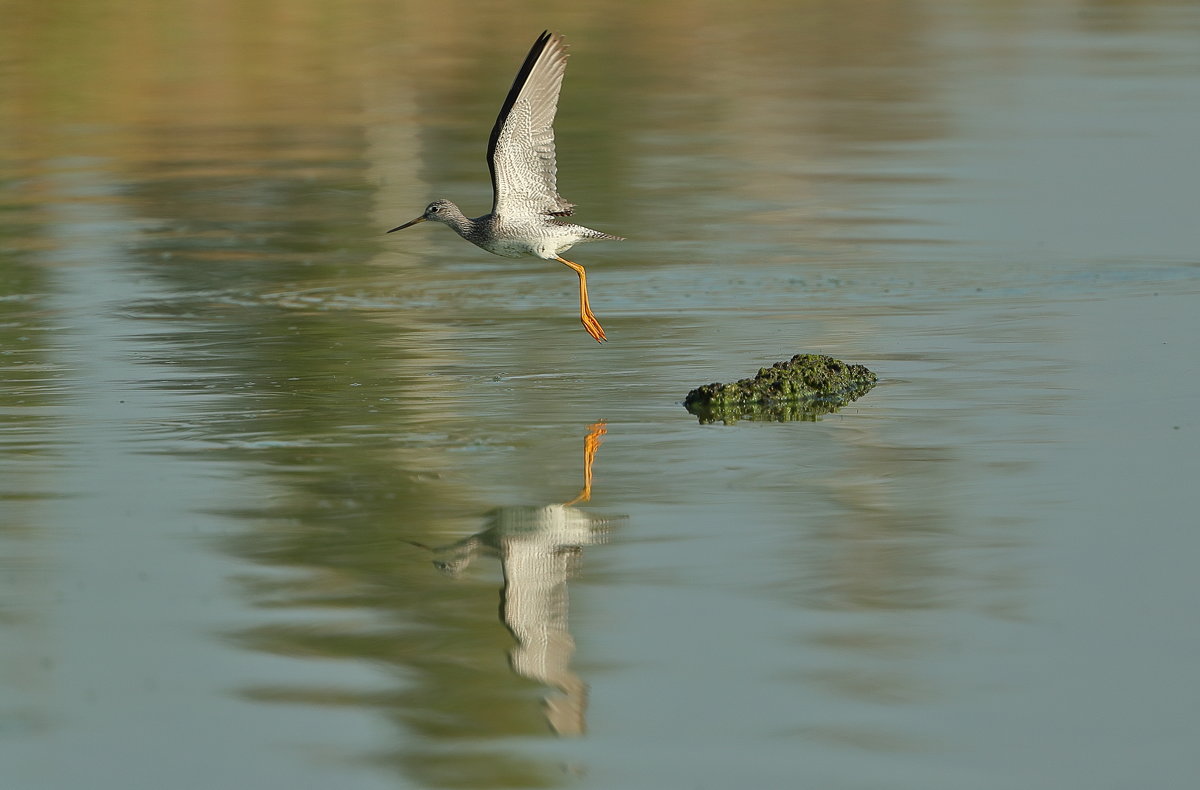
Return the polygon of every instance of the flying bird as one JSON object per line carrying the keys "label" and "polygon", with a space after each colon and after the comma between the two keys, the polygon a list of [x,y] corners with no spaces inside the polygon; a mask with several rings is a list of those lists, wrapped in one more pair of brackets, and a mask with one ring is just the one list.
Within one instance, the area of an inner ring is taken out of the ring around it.
{"label": "flying bird", "polygon": [[469,219],[452,201],[437,199],[428,205],[421,216],[386,232],[394,232],[428,220],[446,224],[468,241],[494,254],[514,258],[530,255],[547,260],[555,260],[572,269],[578,275],[581,321],[586,331],[598,342],[606,341],[605,332],[590,308],[584,267],[560,256],[577,243],[602,240],[624,240],[620,237],[561,220],[572,215],[575,206],[558,194],[556,183],[557,170],[553,126],[567,58],[563,39],[547,30],[538,37],[526,57],[501,108],[490,135],[487,156],[494,194],[491,213]]}

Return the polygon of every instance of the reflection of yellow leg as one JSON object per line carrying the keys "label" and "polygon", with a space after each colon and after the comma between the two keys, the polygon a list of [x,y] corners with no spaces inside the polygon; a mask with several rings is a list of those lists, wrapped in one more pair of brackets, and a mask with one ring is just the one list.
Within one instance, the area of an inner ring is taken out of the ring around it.
{"label": "reflection of yellow leg", "polygon": [[580,291],[580,308],[581,320],[587,332],[598,342],[606,341],[606,336],[602,327],[590,309],[586,283],[586,274],[584,268],[580,265],[557,256],[554,258],[573,270],[578,274]]}
{"label": "reflection of yellow leg", "polygon": [[589,426],[589,434],[585,437],[584,448],[584,485],[578,496],[569,502],[565,503],[565,507],[590,500],[592,483],[592,468],[597,451],[607,430],[606,423],[599,422]]}

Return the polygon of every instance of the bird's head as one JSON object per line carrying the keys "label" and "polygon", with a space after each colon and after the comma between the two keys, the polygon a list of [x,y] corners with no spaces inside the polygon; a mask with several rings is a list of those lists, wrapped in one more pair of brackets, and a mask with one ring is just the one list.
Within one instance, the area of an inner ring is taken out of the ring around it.
{"label": "bird's head", "polygon": [[406,223],[387,231],[389,233],[404,229],[416,224],[426,221],[437,221],[449,224],[453,218],[462,216],[462,212],[453,202],[446,200],[435,200],[428,205],[422,215]]}

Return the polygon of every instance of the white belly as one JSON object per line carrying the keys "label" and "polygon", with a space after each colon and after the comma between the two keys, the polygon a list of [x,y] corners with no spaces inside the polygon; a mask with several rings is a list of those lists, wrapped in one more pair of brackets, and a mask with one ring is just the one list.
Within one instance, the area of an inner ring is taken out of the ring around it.
{"label": "white belly", "polygon": [[514,223],[494,220],[487,224],[485,233],[468,237],[472,242],[494,254],[506,257],[534,256],[544,259],[552,259],[586,238],[586,230],[574,225],[545,222],[540,216],[537,221]]}
{"label": "white belly", "polygon": [[477,245],[490,252],[505,257],[515,258],[536,255],[535,251],[528,242],[514,239],[499,238]]}

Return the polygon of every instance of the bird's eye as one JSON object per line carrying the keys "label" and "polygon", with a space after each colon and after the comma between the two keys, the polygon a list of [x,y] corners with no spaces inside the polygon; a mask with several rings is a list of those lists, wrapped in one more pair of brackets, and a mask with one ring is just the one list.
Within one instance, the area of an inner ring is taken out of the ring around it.
{"label": "bird's eye", "polygon": [[440,210],[438,206],[434,205],[435,206],[431,206],[427,209],[429,213],[436,213]]}

